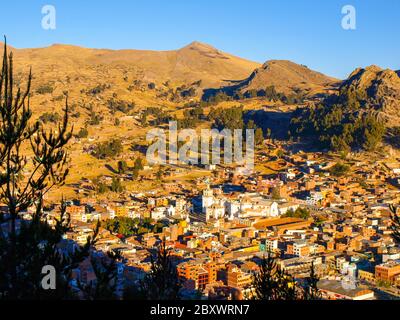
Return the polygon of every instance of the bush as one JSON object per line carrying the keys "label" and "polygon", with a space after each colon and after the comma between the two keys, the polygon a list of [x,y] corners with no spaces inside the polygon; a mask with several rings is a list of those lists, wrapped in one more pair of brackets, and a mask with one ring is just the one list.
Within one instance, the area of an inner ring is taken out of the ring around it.
{"label": "bush", "polygon": [[112,183],[110,187],[110,190],[113,192],[119,193],[124,191],[125,189],[122,185],[119,179],[115,177],[112,178]]}
{"label": "bush", "polygon": [[83,127],[83,129],[82,127],[76,135],[77,138],[87,138],[88,136],[88,131],[86,127]]}
{"label": "bush", "polygon": [[60,115],[57,113],[51,113],[47,112],[43,114],[39,117],[39,120],[45,124],[49,122],[52,123],[56,123],[60,121],[61,119]]}
{"label": "bush", "polygon": [[125,114],[127,114],[135,108],[135,103],[131,103],[121,100],[110,99],[108,102],[108,108],[112,114],[115,114],[116,111],[119,111]]}
{"label": "bush", "polygon": [[113,139],[110,141],[103,142],[97,144],[94,151],[94,156],[99,159],[103,159],[111,157],[117,156],[123,151],[123,147],[121,141],[118,139]]}
{"label": "bush", "polygon": [[95,86],[97,87],[92,88],[87,91],[87,94],[92,95],[97,95],[103,92],[111,87],[110,85],[102,84],[100,85]]}
{"label": "bush", "polygon": [[51,85],[47,84],[45,85],[43,85],[39,87],[36,91],[36,93],[41,94],[49,94],[53,93],[54,89]]}
{"label": "bush", "polygon": [[337,177],[339,177],[343,176],[347,174],[350,168],[349,166],[344,164],[338,163],[337,163],[329,170],[331,174]]}
{"label": "bush", "polygon": [[89,120],[87,122],[88,125],[99,125],[102,120],[103,120],[103,116],[102,116],[98,114],[93,111],[91,111]]}
{"label": "bush", "polygon": [[293,209],[289,209],[283,216],[284,217],[291,217],[305,219],[305,220],[309,218],[310,216],[310,212],[305,208],[298,208],[294,211]]}
{"label": "bush", "polygon": [[128,170],[128,166],[126,162],[126,161],[121,160],[123,161],[118,161],[118,172],[121,174],[123,174],[127,172]]}

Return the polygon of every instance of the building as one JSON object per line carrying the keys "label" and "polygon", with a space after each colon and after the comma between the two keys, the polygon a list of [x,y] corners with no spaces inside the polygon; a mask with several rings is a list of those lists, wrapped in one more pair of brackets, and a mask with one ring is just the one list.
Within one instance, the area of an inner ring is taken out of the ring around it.
{"label": "building", "polygon": [[365,271],[367,270],[358,270],[358,279],[373,283],[375,282],[375,276],[373,272]]}
{"label": "building", "polygon": [[211,219],[216,219],[224,218],[225,216],[225,207],[221,205],[217,204],[214,204],[210,206],[205,208],[206,221],[208,221]]}
{"label": "building", "polygon": [[228,268],[227,275],[227,285],[232,287],[239,288],[245,288],[249,286],[252,282],[252,276],[250,273],[246,273],[236,266],[231,266]]}
{"label": "building", "polygon": [[375,277],[377,281],[383,281],[391,283],[395,282],[397,276],[400,275],[400,260],[393,260],[376,266],[375,269]]}
{"label": "building", "polygon": [[207,183],[207,188],[203,191],[202,198],[202,209],[203,213],[206,213],[206,209],[210,207],[214,204],[214,198],[212,188],[211,190],[209,186]]}
{"label": "building", "polygon": [[211,262],[203,263],[200,261],[193,260],[181,263],[177,267],[178,277],[184,282],[184,286],[190,289],[204,289],[207,284],[215,282],[217,278],[217,269],[215,263]]}
{"label": "building", "polygon": [[317,285],[320,291],[323,298],[331,300],[370,300],[374,299],[374,292],[368,289],[360,287],[352,286],[353,285],[346,286],[343,282],[334,280],[320,280]]}
{"label": "building", "polygon": [[286,252],[288,255],[292,255],[300,257],[302,257],[310,255],[310,247],[305,241],[299,240],[301,241],[296,241],[288,244],[287,247]]}
{"label": "building", "polygon": [[265,251],[270,252],[274,252],[278,251],[278,238],[268,238],[266,239],[265,240]]}

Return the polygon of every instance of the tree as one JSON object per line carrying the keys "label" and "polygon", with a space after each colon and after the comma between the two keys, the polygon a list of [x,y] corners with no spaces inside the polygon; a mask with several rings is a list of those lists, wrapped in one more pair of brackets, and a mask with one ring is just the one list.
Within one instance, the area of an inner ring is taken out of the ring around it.
{"label": "tree", "polygon": [[400,243],[400,217],[397,211],[398,211],[397,208],[392,205],[390,205],[391,217],[392,225],[391,223],[392,236],[396,243]]}
{"label": "tree", "polygon": [[282,149],[278,149],[276,153],[276,154],[278,158],[282,158],[284,155],[285,154],[283,150]]}
{"label": "tree", "polygon": [[269,140],[271,137],[271,133],[272,133],[270,128],[267,128],[267,134],[266,135]]}
{"label": "tree", "polygon": [[[58,127],[58,133],[46,132],[37,121],[32,127],[30,120],[32,115],[29,104],[29,97],[32,77],[30,72],[25,93],[19,87],[14,97],[13,59],[12,52],[7,58],[7,49],[5,44],[2,69],[0,79],[0,120],[1,124],[0,131],[0,165],[2,173],[0,177],[0,200],[7,205],[10,225],[10,239],[6,249],[10,249],[1,258],[8,256],[5,262],[10,276],[9,291],[10,296],[16,297],[18,293],[18,276],[17,272],[18,266],[16,247],[18,246],[16,221],[20,213],[36,202],[55,185],[62,184],[68,171],[65,167],[67,156],[64,147],[72,135],[67,128],[68,115],[67,110],[67,102],[63,122]],[[21,154],[23,148],[30,144],[33,155],[31,162],[26,156]],[[30,174],[23,183],[24,172],[30,163],[33,167]]]}
{"label": "tree", "polygon": [[262,145],[263,141],[264,141],[264,137],[263,130],[261,128],[257,128],[255,132],[255,138],[254,136],[255,142],[255,143],[257,146]]}
{"label": "tree", "polygon": [[[89,237],[83,247],[76,245],[74,250],[66,252],[61,250],[58,246],[66,232],[70,230],[70,218],[66,211],[66,205],[62,201],[60,217],[55,219],[55,225],[51,227],[43,215],[43,197],[55,186],[63,185],[68,172],[67,163],[68,156],[65,147],[72,135],[72,128],[68,130],[68,98],[66,102],[63,120],[58,126],[57,132],[46,131],[38,121],[32,125],[29,98],[32,76],[29,72],[26,90],[22,91],[14,86],[13,67],[13,55],[7,55],[7,48],[5,43],[0,82],[0,200],[7,208],[7,212],[1,214],[2,221],[8,225],[6,236],[0,238],[0,297],[4,299],[57,299],[75,297],[70,288],[71,272],[88,255],[97,235],[98,226],[95,230],[93,236]],[[55,267],[56,283],[56,290],[44,290],[42,283],[42,269],[45,265]],[[29,208],[35,209],[30,220],[25,220],[20,216]],[[29,148],[32,156],[28,157],[23,153]]]}
{"label": "tree", "polygon": [[96,276],[96,283],[83,284],[79,283],[78,286],[81,290],[83,294],[83,299],[90,300],[106,300],[104,299],[111,300],[115,298],[115,292],[117,284],[116,280],[117,278],[117,262],[122,258],[119,251],[110,251],[103,257],[93,257],[93,256],[89,258],[95,274]]}
{"label": "tree", "polygon": [[134,169],[141,170],[143,170],[144,166],[143,167],[143,162],[141,158],[137,158],[134,163]]}
{"label": "tree", "polygon": [[247,124],[247,129],[256,129],[256,124],[255,126],[254,120],[249,120]]}
{"label": "tree", "polygon": [[289,209],[284,215],[281,216],[285,217],[292,217],[304,219],[308,219],[310,216],[310,212],[305,208],[298,208],[294,211],[293,209]]}
{"label": "tree", "polygon": [[243,106],[232,107],[227,109],[219,108],[214,109],[212,108],[209,113],[208,118],[214,122],[212,125],[220,130],[227,129],[235,130],[234,129],[244,129],[243,114]]}
{"label": "tree", "polygon": [[128,171],[128,167],[126,161],[122,160],[120,161],[118,161],[118,170],[119,174],[123,174],[127,172]]}
{"label": "tree", "polygon": [[277,200],[281,199],[280,191],[279,187],[274,187],[271,192],[271,197],[273,200]]}
{"label": "tree", "polygon": [[345,175],[349,172],[350,168],[348,165],[340,163],[336,163],[330,170],[330,173],[335,176],[338,177],[344,176]]}
{"label": "tree", "polygon": [[94,156],[98,158],[99,159],[105,159],[111,157],[117,156],[123,151],[123,147],[120,139],[112,139],[111,141],[107,141],[100,143],[97,144],[95,149],[94,152]]}
{"label": "tree", "polygon": [[50,84],[44,84],[46,85],[41,85],[36,91],[37,94],[41,94],[41,95],[45,94],[49,94],[53,93],[54,89]]}
{"label": "tree", "polygon": [[269,252],[261,261],[259,273],[254,274],[252,285],[254,289],[252,298],[256,300],[296,300],[297,296],[295,283],[294,279],[280,268],[277,265],[275,257],[273,253]]}
{"label": "tree", "polygon": [[385,128],[384,124],[376,119],[376,118],[372,116],[368,116],[364,118],[363,119],[363,134],[364,140],[362,145],[365,150],[370,151],[374,151],[378,146],[382,140],[383,136],[385,132]]}
{"label": "tree", "polygon": [[319,279],[315,272],[315,268],[314,263],[312,263],[310,271],[310,276],[306,278],[305,287],[304,285],[303,292],[303,299],[306,300],[320,300],[321,298],[321,294],[317,286]]}
{"label": "tree", "polygon": [[61,118],[59,114],[57,113],[51,113],[47,112],[43,114],[39,117],[39,120],[46,124],[47,123],[54,123],[54,124],[60,121]]}
{"label": "tree", "polygon": [[176,268],[172,263],[171,254],[171,249],[167,248],[165,238],[157,249],[156,258],[151,255],[151,269],[144,279],[141,283],[141,294],[148,300],[179,300],[179,291],[181,287]]}
{"label": "tree", "polygon": [[100,194],[106,193],[109,189],[107,185],[103,182],[102,183],[101,178],[100,176],[93,179],[93,183],[97,192]]}
{"label": "tree", "polygon": [[139,176],[139,170],[135,168],[132,170],[132,179],[136,180]]}
{"label": "tree", "polygon": [[258,273],[254,274],[252,283],[253,291],[252,299],[257,300],[317,300],[321,298],[319,289],[318,289],[317,284],[319,280],[315,273],[314,267],[313,263],[310,271],[310,275],[305,282],[304,287],[300,287],[296,282],[294,278],[277,265],[276,260],[276,255],[270,252],[268,252],[267,256],[264,256],[260,264],[260,269]]}
{"label": "tree", "polygon": [[113,177],[112,180],[111,187],[110,185],[110,190],[113,192],[120,193],[124,191],[124,187],[122,185],[120,181],[117,177]]}
{"label": "tree", "polygon": [[347,143],[340,135],[339,137],[335,135],[331,137],[331,146],[334,151],[341,151],[345,153],[346,154],[348,154],[351,150],[350,146]]}
{"label": "tree", "polygon": [[88,136],[88,131],[86,127],[82,127],[76,136],[79,138],[87,138]]}
{"label": "tree", "polygon": [[160,166],[156,174],[156,177],[157,181],[162,181],[163,176],[164,172],[162,166]]}

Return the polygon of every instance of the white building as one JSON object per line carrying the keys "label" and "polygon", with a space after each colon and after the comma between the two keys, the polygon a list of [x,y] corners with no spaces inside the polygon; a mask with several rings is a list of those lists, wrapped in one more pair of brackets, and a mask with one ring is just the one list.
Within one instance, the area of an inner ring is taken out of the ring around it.
{"label": "white building", "polygon": [[267,238],[265,241],[265,250],[268,252],[274,252],[278,250],[278,239],[276,238]]}
{"label": "white building", "polygon": [[211,206],[206,208],[205,215],[206,213],[206,221],[210,220],[211,219],[217,219],[224,218],[225,216],[225,206],[218,204],[214,204]]}
{"label": "white building", "polygon": [[109,207],[107,207],[107,212],[109,215],[109,219],[114,219],[116,215],[115,210]]}
{"label": "white building", "polygon": [[207,208],[211,207],[214,203],[214,197],[213,192],[210,188],[208,184],[207,187],[203,192],[202,199],[202,209],[203,213],[205,213]]}
{"label": "white building", "polygon": [[289,210],[296,211],[299,207],[299,205],[295,203],[290,202],[286,202],[284,203],[280,203],[279,206],[279,215],[283,215],[286,214]]}
{"label": "white building", "polygon": [[232,220],[236,218],[259,217],[277,217],[280,215],[278,203],[264,198],[257,194],[245,194],[238,200],[230,200],[225,203],[227,215]]}
{"label": "white building", "polygon": [[164,218],[166,217],[167,209],[166,207],[156,207],[151,213],[151,218],[155,220],[159,220]]}

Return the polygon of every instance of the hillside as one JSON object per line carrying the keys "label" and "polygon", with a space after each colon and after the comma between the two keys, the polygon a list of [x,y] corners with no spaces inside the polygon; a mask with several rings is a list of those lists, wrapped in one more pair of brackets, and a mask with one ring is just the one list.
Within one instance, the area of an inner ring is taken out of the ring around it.
{"label": "hillside", "polygon": [[160,85],[167,81],[179,84],[188,84],[201,80],[203,87],[223,85],[228,80],[242,79],[248,76],[259,64],[219,51],[210,45],[194,42],[180,49],[167,51],[133,50],[119,50],[91,49],[75,46],[55,44],[49,47],[33,49],[12,49],[15,55],[15,63],[19,66],[31,66],[37,76],[46,71],[48,79],[81,76],[88,78],[94,76],[93,72],[98,71],[98,76],[102,73],[111,73],[113,68],[133,80],[141,80],[147,82],[154,82]]}
{"label": "hillside", "polygon": [[266,62],[263,66],[255,70],[250,76],[250,77],[241,84],[241,91],[245,91],[254,89],[259,90],[272,85],[279,92],[288,93],[295,92],[298,90],[310,93],[322,90],[322,91],[328,86],[338,81],[337,79],[332,78],[310,69],[303,65],[301,65],[285,60],[272,60]]}
{"label": "hillside", "polygon": [[[305,66],[297,64],[293,62],[285,60],[269,60],[260,67],[254,70],[249,77],[241,81],[237,81],[234,85],[219,89],[229,95],[239,92],[243,94],[247,92],[264,90],[269,87],[273,86],[276,92],[289,95],[301,94],[310,97],[322,93],[328,93],[333,87],[339,83],[339,80],[333,78],[312,70]],[[213,94],[212,89],[207,92]],[[214,89],[215,93],[218,91]]]}
{"label": "hillside", "polygon": [[371,112],[375,111],[380,118],[385,122],[388,127],[399,126],[400,96],[400,79],[398,75],[395,71],[388,69],[385,70],[373,65],[366,68],[358,68],[342,83],[339,89],[340,95],[357,99],[363,109]]}
{"label": "hillside", "polygon": [[81,115],[81,120],[85,120],[89,116],[87,111],[107,114],[109,101],[114,100],[118,102],[130,103],[141,109],[150,106],[158,106],[174,108],[200,96],[205,87],[227,85],[231,79],[242,79],[248,76],[259,64],[222,52],[208,45],[196,41],[180,49],[168,51],[92,49],[75,46],[55,44],[46,48],[24,49],[18,49],[8,46],[9,50],[13,52],[16,78],[20,84],[24,84],[30,67],[33,73],[32,92],[32,106],[35,118],[46,112],[59,112],[64,104],[64,96],[67,91],[73,111]]}
{"label": "hillside", "polygon": [[400,118],[399,114],[400,106],[400,78],[396,72],[388,69],[384,70],[374,65],[366,68],[359,68],[352,72],[348,79],[342,82],[337,93],[329,96],[317,106],[313,104],[306,108],[299,108],[292,117],[292,134],[319,140],[321,146],[347,152],[351,149],[364,149],[372,152],[379,146],[383,138],[389,136],[394,143],[398,138]]}

